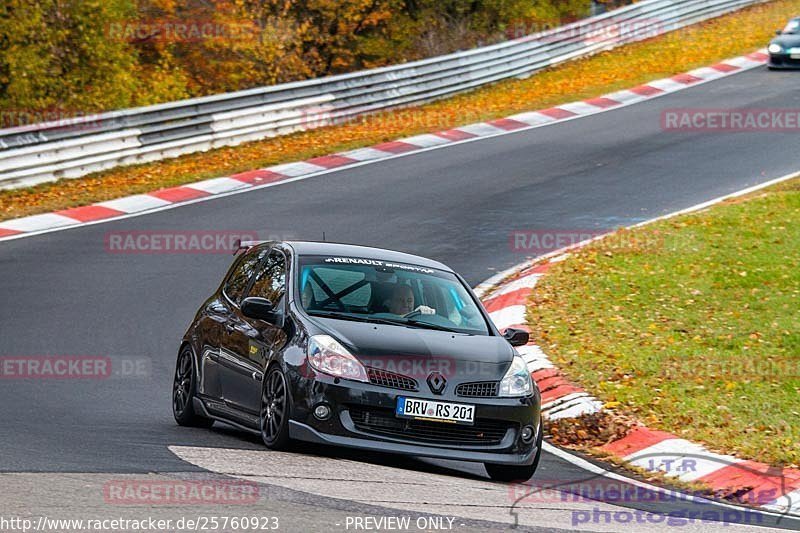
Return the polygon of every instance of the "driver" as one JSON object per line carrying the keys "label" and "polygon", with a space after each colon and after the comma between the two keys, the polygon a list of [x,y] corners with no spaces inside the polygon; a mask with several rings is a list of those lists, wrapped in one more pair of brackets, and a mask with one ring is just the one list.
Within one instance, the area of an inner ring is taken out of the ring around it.
{"label": "driver", "polygon": [[418,312],[424,315],[431,315],[436,313],[436,309],[423,305],[414,308],[415,302],[415,297],[412,288],[408,285],[400,283],[395,286],[392,292],[391,298],[387,301],[387,307],[390,313],[397,315],[404,316],[414,312]]}

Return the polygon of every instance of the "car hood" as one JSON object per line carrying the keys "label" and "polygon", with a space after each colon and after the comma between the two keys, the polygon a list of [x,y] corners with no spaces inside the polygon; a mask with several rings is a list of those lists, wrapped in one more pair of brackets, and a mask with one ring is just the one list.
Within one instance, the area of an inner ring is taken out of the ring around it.
{"label": "car hood", "polygon": [[415,368],[419,371],[419,363],[425,363],[424,369],[446,368],[457,369],[460,375],[467,371],[477,378],[496,379],[499,371],[504,371],[512,361],[515,351],[504,338],[497,336],[480,336],[417,328],[348,321],[326,318],[314,317],[314,322],[343,345],[366,366],[396,370],[403,374],[402,368]]}
{"label": "car hood", "polygon": [[800,34],[786,34],[777,37],[772,40],[770,44],[778,44],[785,48],[800,47]]}

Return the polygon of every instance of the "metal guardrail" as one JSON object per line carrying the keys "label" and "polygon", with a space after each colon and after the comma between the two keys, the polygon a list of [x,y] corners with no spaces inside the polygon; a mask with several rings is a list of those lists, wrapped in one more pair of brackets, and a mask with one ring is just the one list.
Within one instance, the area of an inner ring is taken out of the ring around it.
{"label": "metal guardrail", "polygon": [[111,112],[69,120],[0,130],[0,189],[27,186],[63,178],[72,178],[121,165],[148,162],[341,122],[365,114],[401,107],[418,105],[505,79],[525,76],[549,66],[661,34],[767,0],[645,0],[638,3],[568,25],[503,43],[400,65],[323,78]]}

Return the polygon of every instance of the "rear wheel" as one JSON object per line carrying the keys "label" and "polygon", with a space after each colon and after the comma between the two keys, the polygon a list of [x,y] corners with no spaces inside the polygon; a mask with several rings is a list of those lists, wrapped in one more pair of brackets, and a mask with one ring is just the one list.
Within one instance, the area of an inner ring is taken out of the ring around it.
{"label": "rear wheel", "polygon": [[196,413],[194,409],[194,402],[197,378],[195,370],[192,352],[190,346],[185,346],[178,355],[173,385],[172,402],[174,418],[179,425],[183,426],[208,428],[212,426],[214,421]]}
{"label": "rear wheel", "polygon": [[288,426],[291,409],[290,395],[286,379],[279,365],[271,367],[264,379],[262,390],[262,396],[260,414],[260,426],[262,439],[267,447],[274,450],[283,450],[288,448],[291,443]]}
{"label": "rear wheel", "polygon": [[522,482],[526,481],[532,477],[537,469],[541,457],[543,437],[543,427],[540,420],[539,433],[536,444],[537,448],[536,455],[531,465],[502,465],[487,463],[484,464],[487,473],[492,480],[504,482]]}

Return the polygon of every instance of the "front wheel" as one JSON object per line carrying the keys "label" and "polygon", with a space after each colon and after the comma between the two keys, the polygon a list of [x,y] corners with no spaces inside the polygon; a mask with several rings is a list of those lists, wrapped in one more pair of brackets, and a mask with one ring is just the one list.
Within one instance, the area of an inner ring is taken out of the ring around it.
{"label": "front wheel", "polygon": [[532,464],[523,466],[513,465],[502,465],[487,463],[483,464],[491,480],[505,482],[523,482],[529,480],[534,474],[537,469],[541,457],[544,428],[540,420],[539,433],[536,444],[537,448],[537,452]]}
{"label": "front wheel", "polygon": [[197,376],[194,365],[192,352],[190,346],[185,346],[179,353],[174,377],[172,398],[173,414],[176,421],[181,426],[210,428],[214,424],[214,420],[198,415],[194,409],[194,404]]}
{"label": "front wheel", "polygon": [[273,450],[285,450],[291,445],[288,425],[291,409],[291,401],[287,381],[279,365],[274,365],[265,376],[262,388],[262,396],[260,414],[260,427],[262,439],[266,446]]}

